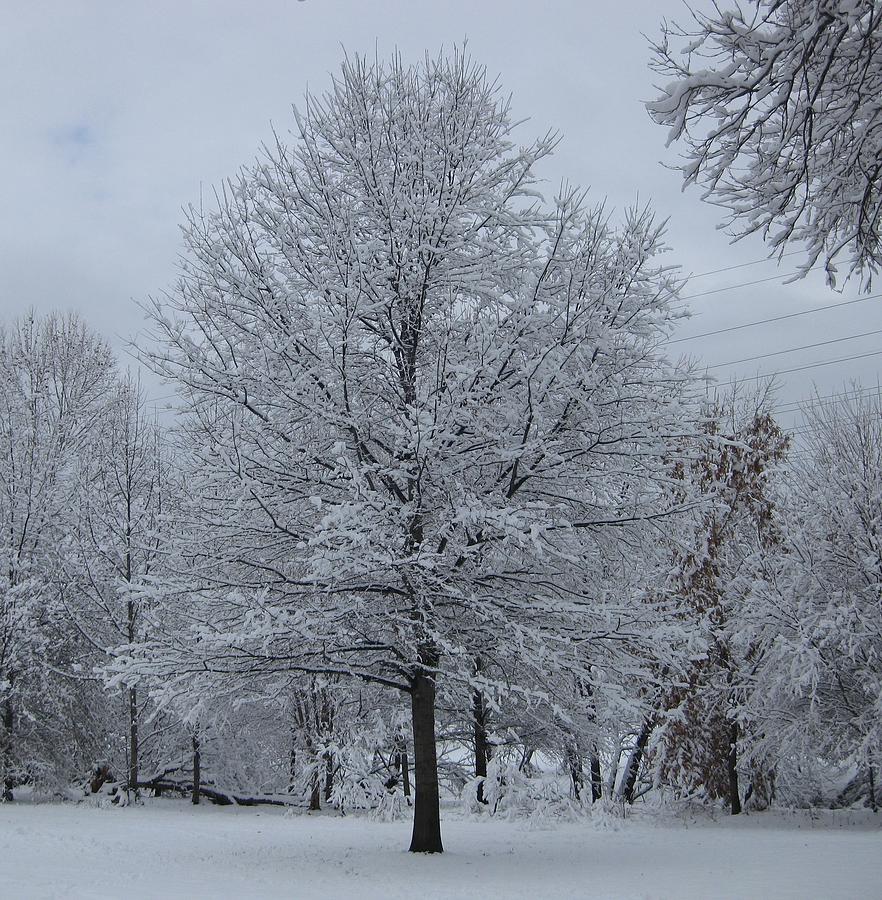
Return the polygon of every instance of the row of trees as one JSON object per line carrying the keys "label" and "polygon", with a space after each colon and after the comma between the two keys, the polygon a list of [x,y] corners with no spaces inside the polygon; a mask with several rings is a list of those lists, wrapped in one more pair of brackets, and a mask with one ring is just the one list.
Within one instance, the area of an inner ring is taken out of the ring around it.
{"label": "row of trees", "polygon": [[[37,319],[33,314],[0,333],[0,395],[2,431],[0,514],[3,536],[0,614],[0,703],[4,712],[0,748],[6,797],[21,778],[65,779],[87,770],[95,759],[115,757],[118,747],[127,747],[133,774],[138,770],[138,699],[134,687],[127,693],[125,717],[116,715],[93,668],[107,661],[115,646],[134,641],[139,633],[139,610],[130,590],[151,574],[159,556],[159,522],[166,485],[166,452],[155,424],[147,418],[138,383],[120,375],[108,345],[73,315]],[[129,727],[127,744],[122,739],[122,728]]]}
{"label": "row of trees", "polygon": [[[52,774],[62,779],[93,762],[126,760],[128,794],[208,781],[215,797],[286,802],[302,790],[313,809],[324,802],[394,809],[415,785],[413,851],[440,852],[439,782],[470,769],[469,796],[491,810],[534,797],[552,763],[566,771],[573,799],[634,798],[651,782],[685,795],[764,805],[775,792],[803,802],[818,766],[841,765],[870,777],[877,745],[879,649],[878,490],[853,496],[857,480],[879,470],[880,438],[870,408],[852,407],[864,469],[848,448],[785,466],[789,444],[762,402],[708,401],[688,366],[668,360],[664,345],[676,318],[678,281],[662,261],[663,237],[649,210],[632,210],[620,225],[569,188],[548,206],[538,194],[535,167],[555,147],[553,136],[516,147],[508,104],[480,67],[457,55],[411,67],[350,60],[329,95],[309,99],[290,145],[281,136],[219,193],[215,211],[192,211],[185,229],[187,252],[177,287],[148,308],[156,331],[143,361],[178,387],[180,416],[167,434],[148,419],[136,385],[119,377],[104,344],[74,318],[20,321],[3,338],[4,571],[0,657],[3,771],[8,787]],[[819,406],[816,449],[854,430],[827,423]],[[843,558],[859,525],[867,545]]]}
{"label": "row of trees", "polygon": [[[433,669],[442,782],[483,810],[548,802],[548,772],[558,772],[557,810],[574,800],[633,799],[653,784],[685,796],[763,808],[777,796],[783,803],[831,802],[837,778],[844,802],[876,798],[880,678],[880,411],[878,398],[815,404],[805,445],[794,455],[763,404],[730,400],[696,407],[697,434],[681,442],[666,484],[668,503],[662,523],[647,517],[615,551],[620,525],[589,568],[578,567],[569,585],[557,569],[554,606],[516,573],[505,579],[511,594],[528,594],[504,631],[485,618],[483,644],[460,651],[449,638]],[[345,662],[336,645],[362,637],[364,612],[317,632],[315,608],[233,580],[227,545],[233,505],[226,497],[214,524],[203,523],[207,494],[187,469],[180,435],[165,434],[147,417],[136,385],[117,374],[105,345],[73,317],[18,321],[3,336],[4,467],[2,636],[3,774],[7,800],[19,784],[65,785],[106,764],[132,799],[141,789],[190,789],[200,762],[210,797],[372,808],[393,814],[410,800],[414,734],[386,676]]]}

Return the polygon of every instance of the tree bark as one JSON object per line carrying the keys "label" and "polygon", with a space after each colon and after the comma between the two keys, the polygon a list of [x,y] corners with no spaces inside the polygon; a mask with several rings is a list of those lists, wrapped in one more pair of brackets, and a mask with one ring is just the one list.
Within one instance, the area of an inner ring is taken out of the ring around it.
{"label": "tree bark", "polygon": [[200,804],[201,786],[201,760],[200,741],[198,731],[195,731],[192,738],[193,760],[193,781],[191,798],[194,805]]}
{"label": "tree bark", "polygon": [[[488,770],[489,752],[489,744],[487,736],[487,726],[488,712],[486,703],[481,690],[475,690],[473,696],[473,726],[475,750],[475,777],[486,779]],[[479,802],[486,803],[484,795],[484,782],[478,785],[477,798]],[[476,665],[476,670],[480,671],[480,660]]]}
{"label": "tree bark", "polygon": [[738,726],[736,722],[731,722],[729,730],[729,742],[726,762],[728,775],[730,807],[732,815],[740,814],[742,809],[739,790],[737,766],[737,754]]}
{"label": "tree bark", "polygon": [[[139,776],[139,738],[137,696],[136,686],[131,686],[128,693],[129,741],[129,766],[127,790],[129,800],[138,800],[140,795],[138,790]],[[125,579],[130,584],[132,580],[131,527],[131,494],[127,492],[126,497],[127,508],[126,551],[126,566]],[[129,644],[134,643],[136,638],[136,628],[137,606],[133,600],[129,599],[126,606],[127,616],[127,636]]]}
{"label": "tree bark", "polygon": [[297,734],[296,730],[292,732],[291,747],[289,755],[289,774],[288,793],[294,793],[297,787]]}
{"label": "tree bark", "polygon": [[399,733],[395,739],[395,749],[394,764],[402,783],[403,793],[409,804],[411,793],[410,782],[409,763],[406,740],[403,734]]}
{"label": "tree bark", "polygon": [[324,791],[324,799],[326,803],[330,803],[332,795],[334,774],[334,764],[332,755],[330,751],[325,751],[325,768]]}
{"label": "tree bark", "polygon": [[410,779],[409,762],[406,744],[403,744],[403,748],[400,753],[403,790],[404,796],[410,804],[411,790]]}
{"label": "tree bark", "polygon": [[575,743],[570,743],[567,747],[567,756],[575,801],[580,801],[584,782],[583,761],[581,752]]}
{"label": "tree bark", "polygon": [[591,755],[590,761],[591,781],[592,803],[598,802],[602,797],[602,777],[600,759],[595,749]]}
{"label": "tree bark", "polygon": [[878,812],[878,807],[875,786],[875,773],[874,768],[871,764],[868,768],[868,776],[870,800],[870,806],[874,814]]}
{"label": "tree bark", "polygon": [[634,802],[634,794],[641,761],[655,724],[653,719],[646,717],[638,735],[636,744],[629,757],[622,785],[621,798],[630,804]]}
{"label": "tree bark", "polygon": [[129,718],[129,741],[130,745],[128,783],[128,791],[131,799],[137,800],[139,796],[138,786],[139,780],[139,739],[137,697],[136,687],[129,687],[128,696]]}
{"label": "tree bark", "polygon": [[308,731],[305,738],[306,751],[311,769],[311,782],[309,806],[309,811],[321,811],[321,787],[320,782],[321,778],[319,768],[319,758],[316,752],[314,739]]}
{"label": "tree bark", "polygon": [[14,727],[15,721],[12,694],[12,689],[14,681],[14,675],[11,671],[6,677],[9,684],[9,690],[5,700],[2,721],[3,726],[2,745],[0,745],[0,763],[2,763],[2,773],[4,777],[2,799],[5,803],[13,800],[13,792],[15,780],[11,771],[14,741]]}
{"label": "tree bark", "polygon": [[409,852],[443,853],[440,825],[440,806],[435,729],[435,700],[436,686],[434,670],[438,661],[438,653],[430,648],[423,648],[420,653],[420,666],[411,679],[411,700],[414,747],[415,799],[412,839]]}

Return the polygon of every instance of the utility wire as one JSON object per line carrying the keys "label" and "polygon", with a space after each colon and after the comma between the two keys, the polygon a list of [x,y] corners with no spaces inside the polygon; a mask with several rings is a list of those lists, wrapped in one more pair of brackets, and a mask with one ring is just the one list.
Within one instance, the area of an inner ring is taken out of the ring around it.
{"label": "utility wire", "polygon": [[779,376],[849,361],[882,355],[882,350],[867,353],[854,355],[810,364],[753,376],[735,379],[728,382],[723,382],[718,386],[734,386],[740,383],[750,381],[756,381],[766,378],[774,378]]}
{"label": "utility wire", "polygon": [[[692,280],[756,265],[773,260],[775,256],[769,256],[749,262],[734,265],[689,276],[688,280]],[[803,251],[795,250],[780,255],[777,259],[781,259],[801,253]]]}
{"label": "utility wire", "polygon": [[180,396],[176,393],[175,393],[152,398],[147,398],[146,402],[150,404],[155,404],[161,401],[165,400],[178,398]]}
{"label": "utility wire", "polygon": [[852,390],[811,397],[806,399],[792,401],[788,401],[774,409],[775,414],[799,411],[803,407],[819,403],[824,406],[827,402],[833,403],[846,402],[850,400],[858,399],[872,391],[880,391],[880,385],[869,387]]}
{"label": "utility wire", "polygon": [[877,294],[856,299],[814,308],[780,316],[755,321],[697,334],[668,341],[669,345],[693,340],[705,337],[727,333],[734,331],[795,318],[820,312],[865,302],[871,300],[882,298],[882,294]]}
{"label": "utility wire", "polygon": [[706,369],[709,370],[777,356],[789,353],[796,352],[849,341],[873,335],[882,334],[882,329],[878,329],[849,336],[837,338],[810,344],[757,355],[745,358],[707,366]]}
{"label": "utility wire", "polygon": [[[789,273],[778,273],[774,275],[752,281],[734,285],[730,285],[693,294],[678,297],[677,299],[683,301],[691,300],[743,287],[751,286],[777,280],[779,281],[792,276],[804,274],[797,272]],[[815,271],[821,267],[817,266],[807,271]]]}

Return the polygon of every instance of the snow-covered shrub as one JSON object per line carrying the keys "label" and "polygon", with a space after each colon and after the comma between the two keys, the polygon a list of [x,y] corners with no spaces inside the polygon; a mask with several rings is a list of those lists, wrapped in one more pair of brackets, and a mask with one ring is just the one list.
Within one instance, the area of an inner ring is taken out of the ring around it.
{"label": "snow-covered shrub", "polygon": [[[567,781],[558,771],[536,771],[529,773],[519,766],[517,761],[506,754],[500,753],[488,762],[487,776],[473,779],[466,785],[462,795],[464,806],[471,812],[486,812],[494,816],[529,819],[535,823],[550,819],[571,819],[582,815],[582,804],[571,796]],[[483,788],[483,802],[479,797],[479,788]]]}

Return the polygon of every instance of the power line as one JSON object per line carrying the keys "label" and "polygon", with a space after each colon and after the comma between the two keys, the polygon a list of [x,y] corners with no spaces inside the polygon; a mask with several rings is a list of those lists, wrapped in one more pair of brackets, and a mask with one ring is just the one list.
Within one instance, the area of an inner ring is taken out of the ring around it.
{"label": "power line", "polygon": [[[689,280],[696,279],[756,265],[766,262],[772,261],[775,257],[770,256],[749,262],[734,265],[693,275],[689,276]],[[779,260],[788,257],[801,253],[803,251],[796,250],[781,254],[778,258]]]}
{"label": "power line", "polygon": [[[784,431],[795,437],[813,433],[814,428],[811,423],[804,420],[803,422],[795,423],[790,427],[781,426]],[[820,404],[822,408],[827,409],[848,402],[849,397],[843,399],[830,401]],[[865,394],[862,399],[874,400],[882,398],[882,391],[877,391],[873,393]]]}
{"label": "power line", "polygon": [[709,370],[777,356],[793,352],[796,352],[849,341],[882,333],[882,329],[878,329],[849,336],[837,338],[815,343],[757,355],[750,357],[713,365],[706,367]]}
{"label": "power line", "polygon": [[770,318],[755,321],[697,334],[668,341],[668,345],[694,340],[700,338],[717,335],[761,325],[773,323],[820,312],[865,302],[871,300],[882,298],[882,293],[852,300]]}
{"label": "power line", "polygon": [[[774,275],[748,282],[731,285],[726,286],[680,297],[678,299],[683,301],[695,299],[739,288],[765,283],[772,281],[781,281],[782,279],[804,274],[800,272],[791,272],[789,273],[778,273]],[[821,267],[817,266],[806,271],[815,271]]]}
{"label": "power line", "polygon": [[806,399],[790,401],[774,408],[775,414],[795,412],[806,406],[818,403],[823,405],[827,402],[837,403],[860,398],[869,392],[881,390],[880,385],[869,387],[817,396]]}
{"label": "power line", "polygon": [[743,382],[760,380],[764,378],[774,378],[779,376],[849,361],[882,355],[882,350],[867,353],[854,355],[815,363],[791,368],[770,373],[761,374],[737,379],[722,383],[720,386],[733,386]]}
{"label": "power line", "polygon": [[179,394],[173,393],[174,394],[164,395],[159,397],[151,398],[147,398],[146,403],[154,404],[164,400],[171,399],[179,398]]}

